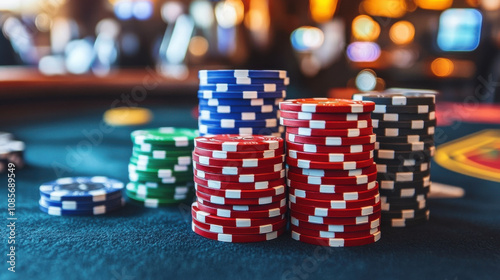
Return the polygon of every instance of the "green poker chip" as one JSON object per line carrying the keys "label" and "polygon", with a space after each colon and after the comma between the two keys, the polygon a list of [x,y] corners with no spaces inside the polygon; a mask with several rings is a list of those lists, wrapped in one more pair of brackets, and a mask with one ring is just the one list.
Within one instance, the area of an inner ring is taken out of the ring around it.
{"label": "green poker chip", "polygon": [[152,129],[142,130],[137,130],[132,132],[131,136],[133,143],[139,145],[145,144],[150,144],[166,146],[183,147],[187,147],[194,146],[194,138],[198,137],[199,135],[198,131],[194,129],[182,128],[164,127]]}
{"label": "green poker chip", "polygon": [[145,184],[147,183],[151,184],[155,183],[164,184],[182,184],[186,183],[194,181],[193,180],[193,174],[189,175],[170,177],[162,177],[147,175],[140,173],[133,172],[129,172],[129,178],[131,182],[143,183]]}
{"label": "green poker chip", "polygon": [[170,185],[169,187],[153,188],[147,186],[143,184],[131,182],[127,184],[126,189],[131,192],[142,195],[151,196],[163,196],[179,194],[186,194],[190,192],[193,192],[194,188],[194,184],[176,185]]}
{"label": "green poker chip", "polygon": [[191,156],[185,156],[167,159],[163,160],[157,159],[152,159],[145,157],[136,157],[132,156],[129,163],[136,166],[145,167],[149,169],[159,168],[168,169],[172,169],[176,166],[192,166],[192,161]]}
{"label": "green poker chip", "polygon": [[179,196],[179,199],[173,198],[147,198],[141,197],[136,194],[132,192],[126,191],[126,194],[130,200],[141,205],[145,207],[152,208],[156,208],[164,206],[169,206],[182,203],[188,203],[192,201],[193,199],[194,194],[192,193],[189,195],[183,197]]}

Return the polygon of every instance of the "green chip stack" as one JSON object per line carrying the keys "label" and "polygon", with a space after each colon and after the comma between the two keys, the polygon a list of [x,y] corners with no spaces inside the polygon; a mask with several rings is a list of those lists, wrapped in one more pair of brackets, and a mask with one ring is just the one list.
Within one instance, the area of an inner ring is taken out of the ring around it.
{"label": "green chip stack", "polygon": [[134,201],[140,203],[146,207],[155,208],[162,206],[166,206],[192,200],[194,194],[192,152],[194,148],[194,138],[198,136],[198,131],[193,129],[165,127],[160,128],[144,130],[139,130],[132,132],[131,136],[133,144],[133,150],[129,165],[129,175],[130,183],[127,184],[126,193],[129,198]]}

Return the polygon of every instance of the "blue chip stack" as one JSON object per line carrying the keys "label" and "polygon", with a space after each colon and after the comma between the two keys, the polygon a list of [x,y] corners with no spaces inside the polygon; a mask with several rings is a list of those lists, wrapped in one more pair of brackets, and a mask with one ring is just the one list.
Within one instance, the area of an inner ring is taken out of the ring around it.
{"label": "blue chip stack", "polygon": [[198,93],[199,103],[199,131],[201,136],[207,136],[220,134],[255,135],[267,135],[280,136],[283,132],[283,127],[279,125],[278,105],[286,96],[286,88],[289,82],[286,71],[274,70],[200,70],[199,74],[200,84]]}
{"label": "blue chip stack", "polygon": [[76,177],[60,178],[54,181],[42,184],[40,187],[40,195],[39,206],[40,210],[51,215],[59,216],[86,215],[98,215],[105,214],[120,209],[124,205],[124,201],[122,197],[122,192],[124,184],[120,181],[102,176],[96,176],[92,177]]}

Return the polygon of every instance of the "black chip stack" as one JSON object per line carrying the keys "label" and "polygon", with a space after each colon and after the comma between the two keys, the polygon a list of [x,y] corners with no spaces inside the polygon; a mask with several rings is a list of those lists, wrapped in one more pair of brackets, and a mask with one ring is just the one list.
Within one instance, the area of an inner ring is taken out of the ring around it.
{"label": "black chip stack", "polygon": [[378,179],[382,204],[382,224],[389,225],[393,227],[405,227],[422,223],[428,220],[430,212],[426,203],[427,197],[430,187],[430,162],[435,150],[434,143],[434,133],[436,124],[435,113],[435,95],[416,91],[403,91],[399,92],[390,92],[355,94],[352,99],[367,101],[372,101],[376,103],[375,109],[372,116],[374,131],[377,136],[374,158],[377,164]]}

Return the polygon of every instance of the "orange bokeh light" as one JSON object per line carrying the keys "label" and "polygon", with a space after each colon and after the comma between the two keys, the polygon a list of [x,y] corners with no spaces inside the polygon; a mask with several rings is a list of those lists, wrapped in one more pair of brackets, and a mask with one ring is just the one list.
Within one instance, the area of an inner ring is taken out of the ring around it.
{"label": "orange bokeh light", "polygon": [[355,18],[352,23],[352,33],[354,37],[358,40],[365,41],[373,41],[377,40],[380,34],[381,29],[379,24],[370,17],[365,15],[360,15]]}
{"label": "orange bokeh light", "polygon": [[431,70],[434,75],[438,77],[447,77],[451,75],[453,73],[454,69],[454,64],[450,59],[444,58],[436,58],[431,64]]}
{"label": "orange bokeh light", "polygon": [[415,36],[415,29],[413,24],[407,21],[400,21],[398,22],[397,22],[391,27],[389,32],[390,38],[395,44],[402,45],[408,44],[412,42]]}

